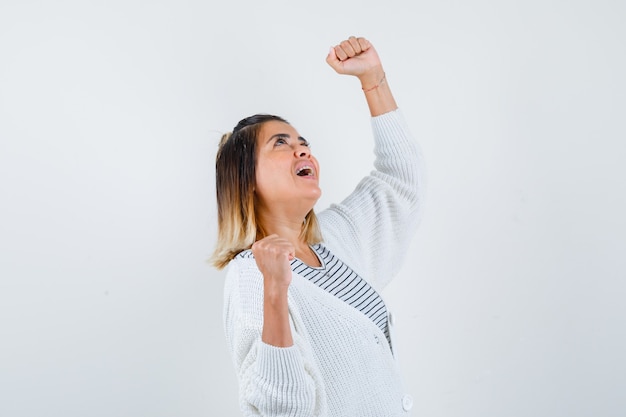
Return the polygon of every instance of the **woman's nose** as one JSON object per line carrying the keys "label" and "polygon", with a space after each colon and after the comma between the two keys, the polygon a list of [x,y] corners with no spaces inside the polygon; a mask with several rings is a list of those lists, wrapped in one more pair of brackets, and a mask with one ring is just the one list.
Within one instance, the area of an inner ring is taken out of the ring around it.
{"label": "woman's nose", "polygon": [[303,158],[308,158],[310,155],[310,150],[308,147],[303,145],[299,145],[295,150],[294,153],[296,157]]}

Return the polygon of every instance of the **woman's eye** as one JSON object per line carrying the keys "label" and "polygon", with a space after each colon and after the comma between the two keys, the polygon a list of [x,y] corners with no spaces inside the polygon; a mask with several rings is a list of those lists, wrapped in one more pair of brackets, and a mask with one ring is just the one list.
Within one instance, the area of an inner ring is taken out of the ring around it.
{"label": "woman's eye", "polygon": [[281,145],[288,143],[284,140],[286,139],[279,138],[275,141],[275,146],[280,145]]}

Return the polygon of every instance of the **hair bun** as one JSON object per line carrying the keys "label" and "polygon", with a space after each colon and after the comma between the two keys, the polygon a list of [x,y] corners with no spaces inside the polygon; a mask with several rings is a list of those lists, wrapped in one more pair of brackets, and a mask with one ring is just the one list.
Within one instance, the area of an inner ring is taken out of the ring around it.
{"label": "hair bun", "polygon": [[232,132],[228,132],[224,134],[223,134],[220,140],[219,145],[220,148],[225,144],[232,135]]}

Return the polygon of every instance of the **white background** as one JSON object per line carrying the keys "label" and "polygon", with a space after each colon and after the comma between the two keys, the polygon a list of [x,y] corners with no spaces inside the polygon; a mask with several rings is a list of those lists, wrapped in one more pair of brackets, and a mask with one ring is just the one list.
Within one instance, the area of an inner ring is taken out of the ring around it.
{"label": "white background", "polygon": [[357,79],[336,75],[323,61],[330,46],[352,34],[369,37],[380,52],[394,94],[425,154],[429,181],[424,216],[401,274],[382,294],[398,317],[399,360],[415,402],[414,415],[446,417],[623,416],[626,412],[625,220],[626,6],[620,1],[389,1],[247,2],[173,1],[1,1],[0,16],[0,413],[1,417],[238,416],[236,380],[221,328],[222,275],[207,264],[215,237],[214,158],[218,137],[252,112],[271,112],[287,118],[312,144],[322,166],[323,195],[317,210],[344,197],[370,168],[372,143],[367,109]]}

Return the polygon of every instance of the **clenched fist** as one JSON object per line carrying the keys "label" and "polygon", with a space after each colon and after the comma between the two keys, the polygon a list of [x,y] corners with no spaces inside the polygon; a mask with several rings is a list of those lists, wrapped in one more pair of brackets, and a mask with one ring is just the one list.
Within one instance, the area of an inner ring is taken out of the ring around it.
{"label": "clenched fist", "polygon": [[286,290],[291,282],[292,274],[290,262],[295,256],[295,247],[287,240],[274,234],[266,237],[254,243],[251,248],[258,267],[263,275],[265,282],[265,287],[272,290]]}
{"label": "clenched fist", "polygon": [[352,36],[336,45],[330,48],[326,61],[337,73],[341,74],[358,76],[364,86],[369,82],[378,82],[384,74],[379,56],[371,43],[365,38]]}

